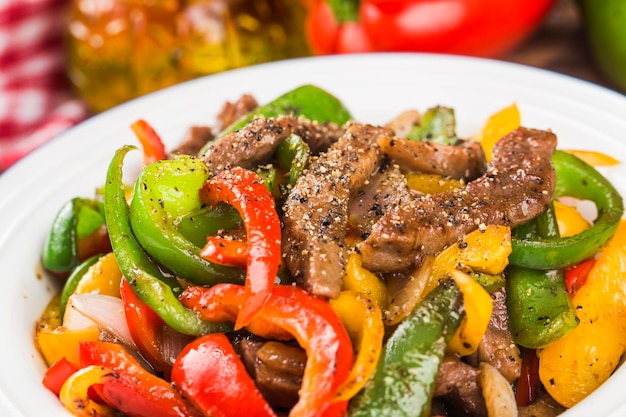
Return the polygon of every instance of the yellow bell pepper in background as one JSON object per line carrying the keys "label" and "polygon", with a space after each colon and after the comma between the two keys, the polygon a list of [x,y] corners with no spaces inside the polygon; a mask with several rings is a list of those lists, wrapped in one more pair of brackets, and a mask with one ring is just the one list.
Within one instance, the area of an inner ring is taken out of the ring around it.
{"label": "yellow bell pepper in background", "polygon": [[78,294],[96,293],[120,298],[120,283],[122,278],[122,274],[117,263],[114,253],[112,252],[103,256],[93,265],[87,271],[80,280],[74,292]]}
{"label": "yellow bell pepper in background", "polygon": [[114,417],[116,414],[115,410],[108,406],[94,401],[89,397],[88,390],[92,385],[104,383],[111,379],[115,379],[113,370],[98,366],[92,365],[81,369],[70,376],[63,385],[60,392],[59,397],[66,409],[76,416],[81,417],[90,417],[94,416],[105,417]]}
{"label": "yellow bell pepper in background", "polygon": [[78,343],[83,340],[98,340],[100,336],[100,331],[96,325],[84,329],[74,330],[69,330],[61,326],[60,309],[60,297],[58,294],[50,301],[36,325],[35,341],[37,346],[48,366],[65,357],[71,362],[75,363],[79,363],[78,352]]}
{"label": "yellow bell pepper in background", "polygon": [[540,378],[548,393],[557,401],[565,407],[571,407],[575,405],[604,383],[614,371],[626,349],[626,264],[624,256],[626,252],[626,221],[622,220],[614,236],[603,249],[590,274],[586,283],[581,287],[572,300],[577,309],[577,313],[580,323],[576,328],[559,340],[538,351],[540,360],[539,371]]}
{"label": "yellow bell pepper in background", "polygon": [[466,356],[472,353],[476,350],[486,331],[493,311],[493,302],[491,297],[481,285],[468,275],[458,270],[452,270],[449,273],[463,294],[463,299],[465,315],[455,333],[449,343],[447,348],[449,352],[457,353],[461,356]]}
{"label": "yellow bell pepper in background", "polygon": [[558,201],[554,201],[555,216],[556,216],[560,237],[567,237],[575,235],[589,228],[591,225],[575,207],[564,204]]}
{"label": "yellow bell pepper in background", "polygon": [[595,166],[611,166],[615,165],[620,164],[620,161],[604,153],[598,151],[578,150],[567,150],[565,151],[576,156],[584,161],[590,165]]}
{"label": "yellow bell pepper in background", "polygon": [[384,334],[384,327],[382,319],[382,312],[376,301],[366,294],[353,291],[342,291],[337,299],[329,300],[331,305],[347,329],[357,354],[352,370],[346,380],[338,387],[335,401],[347,401],[359,392],[375,371],[381,354]]}
{"label": "yellow bell pepper in background", "polygon": [[425,194],[430,194],[444,192],[454,190],[454,189],[463,187],[464,183],[459,180],[434,174],[428,174],[410,173],[405,175],[407,180],[407,184],[410,189],[418,191]]}
{"label": "yellow bell pepper in background", "polygon": [[497,141],[507,134],[518,128],[521,124],[521,118],[519,110],[516,104],[513,104],[504,108],[490,116],[480,133],[477,134],[474,139],[480,142],[483,148],[487,161],[491,161],[492,155],[491,151]]}
{"label": "yellow bell pepper in background", "polygon": [[362,259],[360,254],[356,252],[352,252],[349,257],[346,268],[346,272],[343,279],[343,289],[366,294],[376,301],[379,307],[384,309],[386,305],[387,294],[384,282],[375,274],[362,267]]}

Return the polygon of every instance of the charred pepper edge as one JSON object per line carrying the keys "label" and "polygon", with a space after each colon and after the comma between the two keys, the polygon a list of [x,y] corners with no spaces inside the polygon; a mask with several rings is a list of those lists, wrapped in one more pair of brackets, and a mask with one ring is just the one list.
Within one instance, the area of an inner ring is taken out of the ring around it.
{"label": "charred pepper edge", "polygon": [[594,168],[575,156],[562,151],[554,151],[552,160],[557,176],[554,197],[566,196],[593,201],[598,209],[598,215],[592,227],[574,236],[562,238],[522,238],[513,237],[512,241],[513,251],[509,258],[510,264],[525,267],[545,270],[562,268],[576,264],[593,255],[609,240],[614,233],[624,213],[623,200],[619,193],[609,181]]}

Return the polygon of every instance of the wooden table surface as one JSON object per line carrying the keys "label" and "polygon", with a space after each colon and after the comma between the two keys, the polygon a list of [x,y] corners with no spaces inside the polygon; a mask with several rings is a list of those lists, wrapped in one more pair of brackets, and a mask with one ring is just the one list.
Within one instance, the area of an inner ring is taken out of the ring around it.
{"label": "wooden table surface", "polygon": [[534,66],[573,76],[582,79],[610,88],[615,89],[602,75],[595,67],[585,38],[585,32],[580,12],[574,0],[560,0],[555,5],[543,23],[537,30],[533,36],[511,53],[502,58],[505,60]]}

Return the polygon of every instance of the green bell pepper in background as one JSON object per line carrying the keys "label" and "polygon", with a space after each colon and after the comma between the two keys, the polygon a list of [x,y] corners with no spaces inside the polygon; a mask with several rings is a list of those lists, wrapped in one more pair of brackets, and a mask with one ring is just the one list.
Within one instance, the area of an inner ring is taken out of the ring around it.
{"label": "green bell pepper in background", "polygon": [[407,138],[419,141],[426,141],[446,145],[454,145],[458,144],[459,140],[456,134],[456,121],[454,109],[448,107],[439,106],[428,109],[420,118],[419,125],[413,127],[408,133]]}
{"label": "green bell pepper in background", "polygon": [[196,313],[185,308],[177,298],[182,289],[178,282],[173,278],[163,274],[157,265],[153,263],[136,240],[131,227],[129,210],[124,191],[124,186],[122,181],[124,157],[128,152],[137,148],[133,146],[126,146],[119,149],[114,156],[108,168],[106,182],[104,189],[104,204],[106,220],[112,247],[121,271],[135,293],[171,327],[175,330],[188,335],[198,335],[216,332],[224,332],[232,330],[232,323],[213,323],[202,321]]}
{"label": "green bell pepper in background", "polygon": [[96,263],[100,257],[100,255],[96,255],[89,258],[73,269],[72,272],[66,281],[64,285],[61,293],[60,304],[60,312],[61,319],[63,318],[69,297],[74,293],[81,279],[92,265]]}
{"label": "green bell pepper in background", "polygon": [[55,273],[68,273],[80,263],[78,252],[78,241],[88,236],[105,223],[102,204],[95,200],[76,197],[65,203],[56,215],[44,245],[42,261],[44,268]]}
{"label": "green bell pepper in background", "polygon": [[624,212],[623,201],[619,193],[608,180],[594,168],[575,156],[565,152],[556,150],[552,159],[557,178],[554,197],[568,196],[580,199],[593,201],[597,207],[598,215],[591,228],[571,237],[560,238],[512,237],[512,252],[508,260],[513,265],[542,270],[558,269],[577,264],[595,254],[611,237],[615,231]]}
{"label": "green bell pepper in background", "polygon": [[[205,210],[199,196],[199,191],[209,177],[208,166],[198,158],[178,154],[175,159],[161,160],[145,167],[136,181],[130,209],[130,219],[133,232],[138,242],[153,259],[170,272],[184,279],[197,284],[214,284],[220,282],[243,283],[245,278],[245,272],[241,269],[219,265],[209,261],[201,256],[199,252],[206,242],[207,235],[215,234],[218,230],[239,224],[237,217],[224,209],[221,214],[229,214],[210,223],[205,215],[205,221],[194,228],[189,227],[192,219],[200,217],[199,210]],[[191,239],[182,234],[178,227],[183,218],[186,223],[185,231]],[[194,213],[195,217],[189,217],[189,213]],[[200,245],[196,245],[200,241],[204,242]]]}
{"label": "green bell pepper in background", "polygon": [[595,62],[602,73],[619,89],[626,93],[626,2],[622,0],[578,0],[586,30],[587,39]]}
{"label": "green bell pepper in background", "polygon": [[435,382],[447,345],[460,323],[462,316],[462,294],[453,280],[447,280],[432,291],[394,331],[386,343],[383,356],[379,361],[376,371],[365,387],[352,402],[348,413],[350,417],[407,416],[428,416]]}
{"label": "green bell pepper in background", "polygon": [[268,118],[286,115],[302,116],[314,121],[323,122],[333,122],[341,125],[352,119],[350,112],[336,97],[324,90],[314,85],[303,85],[292,90],[284,94],[270,102],[257,108],[249,114],[243,116],[218,134],[216,138],[203,147],[199,154],[203,155],[210,146],[217,140],[231,132],[241,129],[257,116],[263,116]]}

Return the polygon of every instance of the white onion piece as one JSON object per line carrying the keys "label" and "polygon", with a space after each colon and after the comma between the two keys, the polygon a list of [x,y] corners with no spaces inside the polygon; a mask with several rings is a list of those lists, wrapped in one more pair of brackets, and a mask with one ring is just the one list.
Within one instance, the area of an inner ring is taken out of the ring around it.
{"label": "white onion piece", "polygon": [[94,321],[87,317],[77,310],[71,307],[72,298],[76,295],[72,295],[68,300],[67,306],[64,313],[63,320],[63,327],[68,330],[83,330],[97,325]]}
{"label": "white onion piece", "polygon": [[518,411],[513,391],[509,383],[497,369],[485,362],[481,362],[479,366],[480,371],[479,380],[489,417],[518,417]]}
{"label": "white onion piece", "polygon": [[76,310],[83,315],[94,321],[100,328],[112,334],[130,347],[137,349],[131,336],[126,319],[122,300],[120,298],[99,294],[73,294],[68,301],[68,307]]}

